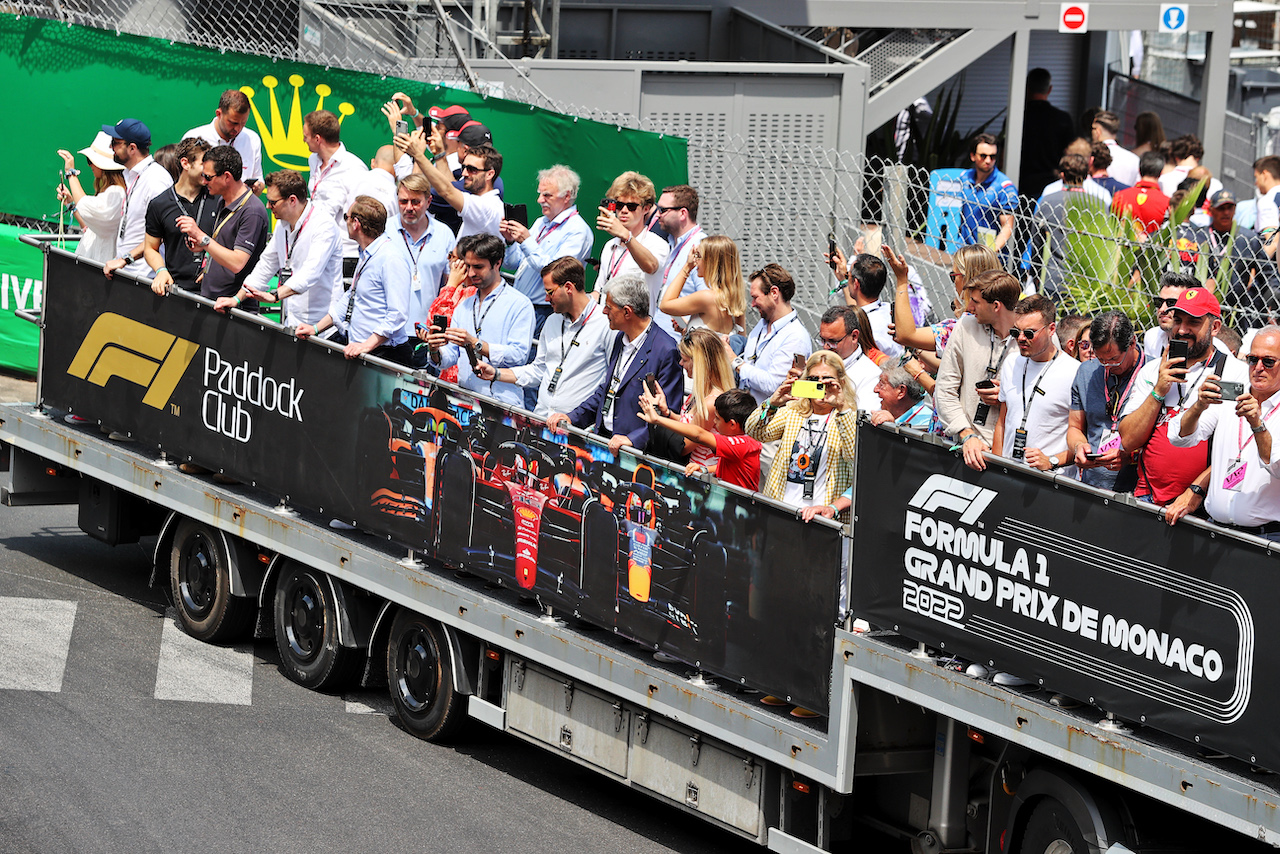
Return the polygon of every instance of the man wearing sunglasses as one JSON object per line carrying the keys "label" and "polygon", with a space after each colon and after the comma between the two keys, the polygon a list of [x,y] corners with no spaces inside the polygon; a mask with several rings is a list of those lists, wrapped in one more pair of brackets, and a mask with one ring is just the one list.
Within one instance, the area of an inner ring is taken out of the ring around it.
{"label": "man wearing sunglasses", "polygon": [[1266,326],[1255,335],[1248,356],[1248,388],[1232,401],[1217,376],[1210,376],[1201,386],[1194,404],[1184,412],[1176,428],[1168,433],[1173,447],[1195,447],[1211,438],[1211,470],[1205,503],[1206,510],[1214,522],[1274,541],[1280,541],[1280,446],[1272,441],[1280,403],[1280,327]]}
{"label": "man wearing sunglasses", "polygon": [[[1207,288],[1195,287],[1182,292],[1173,309],[1174,322],[1170,347],[1161,358],[1150,361],[1139,372],[1135,385],[1124,408],[1119,428],[1124,453],[1141,452],[1135,496],[1165,508],[1164,519],[1170,524],[1200,507],[1210,478],[1208,445],[1204,442],[1174,446],[1171,442],[1179,417],[1197,401],[1202,385],[1213,376],[1244,384],[1249,380],[1245,364],[1214,348],[1212,342],[1221,324],[1221,307],[1216,297]],[[1170,352],[1175,345],[1186,347],[1186,357]]]}
{"label": "man wearing sunglasses", "polygon": [[[668,242],[671,248],[660,269],[659,290],[652,295],[655,324],[678,341],[683,333],[672,325],[672,318],[657,308],[668,284],[685,265],[691,253],[706,235],[698,224],[699,197],[696,189],[688,185],[675,185],[663,188],[657,203],[657,221],[668,236]],[[690,272],[680,293],[682,298],[707,287],[695,269]],[[678,317],[682,329],[688,322],[688,317]]]}
{"label": "man wearing sunglasses", "polygon": [[969,154],[973,167],[962,174],[963,187],[960,232],[960,243],[965,244],[984,244],[998,252],[1002,251],[1013,233],[1014,213],[1018,206],[1018,193],[1012,181],[996,167],[997,148],[995,136],[982,133],[971,138]]}
{"label": "man wearing sunglasses", "polygon": [[[1151,304],[1157,313],[1157,324],[1146,331],[1143,340],[1143,351],[1148,359],[1160,360],[1169,342],[1169,334],[1175,324],[1173,310],[1180,295],[1188,289],[1199,287],[1199,283],[1191,274],[1169,271],[1161,276],[1157,297],[1152,297]],[[1228,349],[1214,337],[1214,346],[1221,351],[1229,353]]]}
{"label": "man wearing sunglasses", "polygon": [[1076,471],[1068,452],[1067,434],[1072,385],[1080,364],[1058,349],[1056,334],[1056,305],[1044,295],[1033,295],[1020,300],[1014,310],[1015,318],[1011,332],[1018,348],[1018,356],[1006,361],[1000,372],[999,395],[1000,405],[993,446],[1001,449],[1001,455],[1043,471],[1064,469],[1064,473],[1074,477]]}
{"label": "man wearing sunglasses", "polygon": [[[243,166],[239,153],[231,146],[219,146],[207,151],[202,164],[204,182],[210,197],[221,197],[223,206],[211,233],[206,233],[191,215],[179,217],[177,223],[193,252],[205,252],[203,268],[197,279],[202,297],[215,300],[221,297],[235,297],[265,249],[270,235],[270,221],[265,207],[241,178]],[[257,302],[249,301],[240,307],[248,310],[256,310]]]}
{"label": "man wearing sunglasses", "polygon": [[1071,458],[1080,469],[1082,482],[1092,486],[1123,492],[1131,492],[1136,482],[1136,470],[1122,451],[1118,427],[1122,411],[1136,384],[1137,371],[1148,361],[1140,347],[1131,321],[1123,312],[1111,310],[1102,313],[1091,322],[1086,339],[1091,341],[1096,358],[1081,364],[1073,384],[1067,435]]}
{"label": "man wearing sunglasses", "polygon": [[[438,133],[433,136],[430,142],[421,128],[410,134],[396,134],[395,148],[412,156],[416,168],[426,176],[434,194],[445,201],[461,216],[462,224],[457,234],[458,238],[478,234],[499,235],[504,211],[502,199],[494,184],[502,169],[503,156],[489,145],[468,146],[462,158],[462,189],[455,186],[446,161],[433,146],[432,153],[437,159],[427,156],[428,145],[440,146],[440,137]],[[484,128],[479,122],[469,123]]]}

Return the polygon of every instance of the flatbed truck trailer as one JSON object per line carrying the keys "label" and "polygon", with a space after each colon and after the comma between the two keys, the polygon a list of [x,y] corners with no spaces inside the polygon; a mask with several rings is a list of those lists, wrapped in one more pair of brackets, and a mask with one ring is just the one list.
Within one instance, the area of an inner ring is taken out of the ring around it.
{"label": "flatbed truck trailer", "polygon": [[[683,474],[610,485],[616,502],[607,514],[591,508],[605,493],[584,489],[579,546],[589,554],[590,520],[617,519],[618,565],[609,567],[619,621],[604,626],[601,611],[565,605],[564,587],[539,592],[541,565],[526,589],[518,560],[498,571],[503,542],[452,552],[373,528],[347,535],[328,526],[336,508],[308,505],[243,465],[244,442],[210,428],[154,439],[146,422],[182,414],[141,402],[174,367],[165,361],[184,340],[227,358],[234,326],[265,336],[276,362],[297,365],[299,349],[326,351],[261,318],[219,315],[200,297],[173,294],[152,313],[137,311],[146,285],[126,280],[104,285],[99,270],[48,244],[45,300],[38,401],[0,406],[4,504],[78,503],[81,528],[109,545],[155,537],[152,583],[169,587],[183,630],[217,644],[246,635],[275,638],[287,677],[322,691],[349,679],[387,687],[400,723],[418,737],[447,741],[468,718],[540,746],[773,851],[857,851],[864,826],[901,836],[917,852],[1165,852],[1280,847],[1279,794],[1265,744],[1253,755],[1225,734],[1242,716],[1199,738],[1177,721],[1137,713],[1096,675],[1083,682],[1010,651],[984,663],[1017,665],[1038,684],[1010,689],[964,670],[989,647],[928,631],[933,622],[955,630],[954,601],[921,605],[921,586],[947,587],[918,554],[887,569],[888,602],[914,604],[901,620],[884,605],[860,606],[884,595],[859,577],[875,549],[919,538],[923,514],[973,521],[999,504],[995,479],[938,467],[953,454],[918,435],[859,424],[860,461],[853,522],[842,527],[817,523],[816,545],[796,535],[795,554],[834,553],[834,566],[821,567],[825,660],[794,665],[821,673],[826,696],[813,701],[803,680],[772,673],[783,665],[765,653],[766,672],[736,660],[733,648],[699,657],[715,625],[726,649],[751,637],[716,621],[748,623],[756,602],[734,602],[734,560],[716,566],[720,583],[665,601],[665,621],[627,618],[648,568],[652,604],[682,571],[707,565],[707,554],[756,561],[750,549],[687,547],[639,510]],[[105,315],[145,324],[169,343],[115,336],[97,354],[116,348],[151,372],[142,382],[125,361],[102,373],[69,368]],[[1123,505],[1128,537],[1135,518],[1159,530],[1146,509],[1013,466],[1002,469],[1028,507],[1041,492],[1093,505]],[[788,686],[822,713],[806,720],[759,703],[759,692]],[[1194,522],[1186,528],[1194,547],[1211,540],[1272,558],[1268,548]],[[403,373],[374,359],[351,365],[329,352],[321,365],[340,383],[363,372]],[[541,459],[524,444],[488,436],[495,462],[524,473],[508,446],[520,445],[523,465]],[[174,461],[190,458],[236,475],[237,485],[179,472]],[[753,520],[770,529],[795,512],[743,493],[769,513]],[[884,536],[876,513],[908,513],[907,532]],[[662,470],[662,462],[626,454],[631,473]],[[1082,702],[1076,709],[1049,702],[1059,683]],[[450,458],[436,445],[440,479],[437,490],[449,488]],[[378,512],[401,514],[412,490],[405,488]],[[442,520],[434,529],[437,546],[463,534]],[[1017,560],[1008,552],[992,574],[1017,578]],[[63,414],[101,412],[90,426],[70,426]],[[900,459],[921,460],[926,478],[912,482]],[[903,479],[908,499],[893,501],[886,476]],[[1259,633],[1252,678],[1262,678],[1265,639]],[[653,649],[672,649],[688,663],[655,661]],[[133,442],[108,440],[101,427],[136,434]],[[842,566],[850,568],[847,607],[838,589]],[[1039,567],[1033,555],[1028,576],[1057,571],[1055,560]],[[378,484],[363,483],[359,495],[386,499]],[[637,547],[655,529],[662,535],[648,552]],[[425,390],[445,387],[423,377],[407,377]],[[446,435],[439,418],[418,427]],[[225,459],[216,453],[219,441],[235,445]],[[477,491],[468,511],[491,499]],[[767,566],[751,576],[767,588]],[[671,554],[693,562],[672,570]],[[852,629],[863,614],[871,630]]]}

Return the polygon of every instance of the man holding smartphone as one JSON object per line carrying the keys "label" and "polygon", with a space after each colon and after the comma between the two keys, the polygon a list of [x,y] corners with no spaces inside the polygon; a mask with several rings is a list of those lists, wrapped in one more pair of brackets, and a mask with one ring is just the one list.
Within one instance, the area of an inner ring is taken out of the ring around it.
{"label": "man holding smartphone", "polygon": [[1122,312],[1110,309],[1093,319],[1088,333],[1096,358],[1081,364],[1073,384],[1068,431],[1069,454],[1081,471],[1081,480],[1090,486],[1130,493],[1135,486],[1137,471],[1121,447],[1119,423],[1125,404],[1133,393],[1138,372],[1147,362],[1130,319]]}
{"label": "man holding smartphone", "polygon": [[1170,524],[1200,507],[1209,481],[1207,442],[1175,446],[1170,443],[1170,425],[1197,401],[1202,385],[1212,377],[1247,383],[1249,374],[1242,362],[1214,348],[1212,339],[1222,325],[1220,303],[1208,288],[1194,287],[1181,292],[1172,310],[1173,322],[1169,345],[1162,359],[1151,361],[1139,371],[1134,388],[1124,408],[1119,430],[1124,453],[1141,451],[1136,496],[1166,508],[1165,519]]}
{"label": "man holding smartphone", "polygon": [[1021,290],[1018,279],[1001,270],[990,270],[969,281],[969,312],[956,323],[944,353],[935,388],[935,404],[944,429],[960,443],[966,465],[980,471],[985,469],[984,453],[991,451],[1000,400],[998,376],[1005,360],[1017,350],[1008,338]]}
{"label": "man holding smartphone", "polygon": [[1211,470],[1205,503],[1206,510],[1215,523],[1280,542],[1280,456],[1271,431],[1275,426],[1275,414],[1280,404],[1275,392],[1280,391],[1280,327],[1268,326],[1255,334],[1248,357],[1249,389],[1232,401],[1220,392],[1226,381],[1210,376],[1201,386],[1195,402],[1183,414],[1175,429],[1169,432],[1170,444],[1176,448],[1198,446],[1211,438]]}

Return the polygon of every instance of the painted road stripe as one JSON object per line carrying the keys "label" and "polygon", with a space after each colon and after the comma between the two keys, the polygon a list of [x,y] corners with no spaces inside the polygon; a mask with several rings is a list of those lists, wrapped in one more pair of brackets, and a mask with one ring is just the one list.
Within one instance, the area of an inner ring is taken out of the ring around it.
{"label": "painted road stripe", "polygon": [[154,695],[156,699],[243,705],[251,704],[254,661],[251,645],[223,648],[187,636],[170,617],[166,617],[163,626]]}
{"label": "painted road stripe", "polygon": [[54,692],[61,692],[77,607],[76,601],[0,597],[0,689],[9,689]]}

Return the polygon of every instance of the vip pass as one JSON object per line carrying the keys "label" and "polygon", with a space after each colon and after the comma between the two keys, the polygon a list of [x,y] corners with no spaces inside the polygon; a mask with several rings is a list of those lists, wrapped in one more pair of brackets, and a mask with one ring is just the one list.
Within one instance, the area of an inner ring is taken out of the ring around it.
{"label": "vip pass", "polygon": [[294,377],[282,382],[266,374],[261,366],[252,369],[246,360],[237,365],[224,360],[215,348],[205,348],[204,382],[205,390],[202,401],[203,423],[207,429],[246,444],[253,434],[254,416],[259,412],[273,412],[283,417],[300,423],[304,420],[299,405],[305,390],[296,388]]}
{"label": "vip pass", "polygon": [[966,601],[992,603],[995,607],[1102,645],[1176,669],[1213,683],[1224,675],[1224,660],[1218,651],[1145,626],[1141,623],[1050,593],[1051,581],[1046,557],[987,534],[908,509],[905,516],[904,537],[911,544],[904,554],[903,608],[957,628],[965,628]]}

